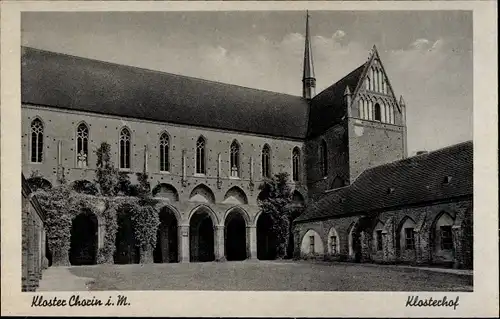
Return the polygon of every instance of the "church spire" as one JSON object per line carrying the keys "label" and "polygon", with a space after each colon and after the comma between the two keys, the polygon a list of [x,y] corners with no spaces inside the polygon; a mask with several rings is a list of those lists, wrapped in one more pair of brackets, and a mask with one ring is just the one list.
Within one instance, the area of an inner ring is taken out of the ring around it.
{"label": "church spire", "polygon": [[304,62],[303,77],[302,81],[303,83],[303,97],[307,99],[312,99],[315,94],[316,80],[314,72],[314,69],[310,37],[309,24],[309,15],[307,10],[306,17],[306,30],[305,41]]}

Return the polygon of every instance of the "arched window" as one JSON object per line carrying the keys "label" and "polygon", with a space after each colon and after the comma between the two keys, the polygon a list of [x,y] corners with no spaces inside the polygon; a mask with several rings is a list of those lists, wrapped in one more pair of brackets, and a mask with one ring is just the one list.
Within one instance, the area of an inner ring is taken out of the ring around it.
{"label": "arched window", "polygon": [[77,127],[76,143],[77,167],[84,168],[88,166],[88,146],[89,130],[86,124],[82,123]]}
{"label": "arched window", "polygon": [[295,147],[292,152],[292,177],[293,181],[299,181],[300,171],[300,151],[298,147]]}
{"label": "arched window", "polygon": [[400,233],[400,247],[404,250],[415,250],[415,237],[414,233],[415,223],[411,218],[407,217],[406,217],[404,222],[401,226],[399,231]]}
{"label": "arched window", "polygon": [[265,144],[262,150],[262,176],[265,177],[270,178],[271,176],[271,170],[270,155],[271,157],[270,151],[271,153],[269,145]]}
{"label": "arched window", "polygon": [[39,118],[32,120],[31,127],[31,162],[36,163],[41,163],[43,159],[43,138],[44,128],[43,124]]}
{"label": "arched window", "polygon": [[381,121],[381,109],[380,104],[376,103],[375,105],[374,112],[374,119],[377,121]]}
{"label": "arched window", "polygon": [[120,133],[119,149],[120,163],[120,169],[129,169],[130,167],[130,150],[131,136],[130,132],[127,128],[123,128]]}
{"label": "arched window", "polygon": [[382,251],[383,249],[383,230],[384,226],[379,220],[373,231],[373,249],[376,251]]}
{"label": "arched window", "polygon": [[233,177],[239,177],[240,166],[239,157],[239,146],[238,142],[235,140],[231,143],[230,150],[230,176]]}
{"label": "arched window", "polygon": [[169,170],[169,137],[168,135],[165,131],[160,137],[159,143],[160,171],[162,172],[168,172]]}
{"label": "arched window", "polygon": [[204,138],[200,136],[197,141],[196,146],[196,173],[199,174],[206,174],[206,168],[205,149],[206,143]]}
{"label": "arched window", "polygon": [[364,100],[362,99],[360,99],[358,104],[358,108],[359,118],[363,119],[364,117]]}
{"label": "arched window", "polygon": [[328,172],[328,156],[327,145],[325,140],[322,140],[320,146],[320,150],[319,154],[320,158],[320,167],[322,176],[327,176]]}

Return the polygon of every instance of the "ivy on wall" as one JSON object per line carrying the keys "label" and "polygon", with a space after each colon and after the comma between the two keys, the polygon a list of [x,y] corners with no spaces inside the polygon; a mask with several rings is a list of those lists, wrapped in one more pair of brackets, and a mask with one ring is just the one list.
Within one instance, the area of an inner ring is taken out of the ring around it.
{"label": "ivy on wall", "polygon": [[276,235],[277,243],[277,258],[281,259],[285,257],[287,253],[290,237],[290,232],[292,216],[293,211],[291,207],[292,200],[291,197],[291,190],[288,184],[288,173],[283,172],[277,174],[270,179],[265,180],[259,187],[261,194],[261,200],[259,200],[259,206],[261,209],[263,214],[269,214],[273,222],[272,231]]}
{"label": "ivy on wall", "polygon": [[47,228],[48,246],[52,254],[52,265],[69,265],[69,251],[71,244],[71,229],[73,219],[81,213],[90,213],[95,215],[100,222],[104,224],[104,241],[97,252],[97,263],[113,263],[116,246],[116,236],[118,229],[117,214],[125,214],[132,221],[133,233],[127,235],[135,237],[135,244],[140,250],[140,263],[153,263],[152,252],[156,243],[157,230],[160,223],[158,212],[155,207],[157,202],[152,198],[147,173],[137,173],[138,185],[131,184],[128,174],[120,173],[114,166],[110,159],[110,145],[104,142],[96,151],[97,157],[97,166],[95,184],[74,183],[70,186],[63,180],[59,180],[59,185],[52,188],[38,187],[43,177],[37,175],[32,186],[40,203],[47,213]]}

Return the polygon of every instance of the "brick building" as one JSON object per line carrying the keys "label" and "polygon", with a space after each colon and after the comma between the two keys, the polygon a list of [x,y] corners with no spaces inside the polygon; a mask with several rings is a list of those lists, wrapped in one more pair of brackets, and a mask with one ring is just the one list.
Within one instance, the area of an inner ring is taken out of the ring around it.
{"label": "brick building", "polygon": [[311,206],[295,220],[296,254],[303,258],[309,257],[336,260],[369,261],[384,263],[434,264],[462,268],[472,268],[473,226],[473,207],[472,203],[473,193],[473,142],[465,142],[428,153],[421,154],[401,160],[367,169],[349,186],[332,190]]}
{"label": "brick building", "polygon": [[[161,221],[157,258],[158,262],[211,260],[218,259],[273,258],[271,220],[258,212],[258,186],[264,178],[279,172],[289,172],[294,202],[299,205],[318,200],[329,190],[349,185],[366,169],[406,158],[406,106],[402,98],[397,99],[376,48],[371,49],[368,60],[334,84],[317,94],[309,27],[307,21],[302,97],[248,88],[55,53],[26,47],[22,47],[22,125],[23,171],[29,177],[35,172],[43,176],[47,188],[55,185],[62,174],[71,182],[93,183],[97,159],[93,151],[104,141],[110,144],[114,163],[121,171],[129,173],[133,183],[137,172],[148,172],[155,197],[161,200]],[[95,217],[75,218],[73,228],[88,229],[92,249],[102,246],[103,224]]]}
{"label": "brick building", "polygon": [[48,261],[46,257],[46,241],[45,214],[37,200],[33,195],[28,183],[22,174],[22,291],[35,291],[42,276],[42,270],[48,267]]}

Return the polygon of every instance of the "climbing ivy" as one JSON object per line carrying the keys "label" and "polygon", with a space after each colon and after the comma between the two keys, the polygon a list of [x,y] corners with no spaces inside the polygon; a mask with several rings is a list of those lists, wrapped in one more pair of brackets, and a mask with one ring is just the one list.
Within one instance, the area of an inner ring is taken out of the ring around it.
{"label": "climbing ivy", "polygon": [[281,259],[286,256],[288,247],[291,221],[291,215],[292,211],[291,206],[291,190],[288,184],[288,173],[284,172],[277,174],[270,179],[266,179],[259,187],[261,194],[261,198],[259,201],[259,206],[261,209],[263,214],[269,214],[273,222],[272,232],[276,235],[277,243],[277,258]]}
{"label": "climbing ivy", "polygon": [[[116,235],[118,228],[117,214],[121,213],[127,214],[133,225],[135,241],[141,252],[141,263],[152,262],[152,251],[156,243],[156,234],[160,222],[158,212],[155,207],[157,202],[152,198],[147,174],[138,172],[137,177],[139,184],[135,185],[130,182],[128,174],[118,172],[110,159],[110,146],[104,141],[96,151],[97,161],[95,185],[74,184],[70,187],[62,179],[58,185],[51,189],[40,187],[36,189],[35,194],[47,215],[47,228],[48,246],[52,253],[53,265],[68,265],[71,234],[72,220],[83,211],[95,214],[100,222],[104,223],[105,232],[104,241],[97,252],[97,263],[113,263],[113,258],[116,248]],[[43,180],[42,176],[36,175],[36,179]]]}

